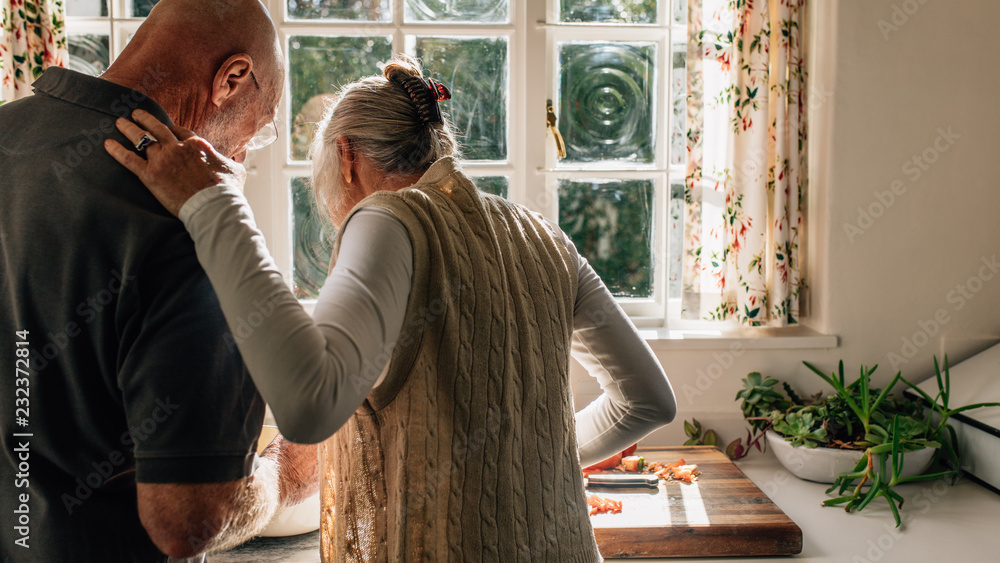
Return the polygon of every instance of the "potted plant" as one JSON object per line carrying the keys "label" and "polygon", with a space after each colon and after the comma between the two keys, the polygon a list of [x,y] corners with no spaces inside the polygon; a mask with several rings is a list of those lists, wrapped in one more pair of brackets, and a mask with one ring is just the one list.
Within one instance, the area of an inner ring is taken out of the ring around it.
{"label": "potted plant", "polygon": [[[877,497],[884,497],[890,506],[898,527],[900,522],[897,506],[904,500],[894,489],[898,484],[956,476],[959,467],[957,439],[948,419],[957,412],[988,406],[1000,406],[1000,403],[980,403],[949,411],[950,378],[946,356],[943,373],[935,357],[935,370],[939,391],[934,399],[897,373],[884,389],[871,388],[871,378],[877,367],[861,367],[858,378],[848,384],[841,361],[838,371],[828,375],[806,361],[806,366],[834,389],[833,395],[818,394],[803,398],[786,383],[778,389],[778,380],[753,372],[743,379],[744,388],[737,394],[743,413],[751,428],[745,446],[737,440],[727,450],[732,458],[746,453],[752,444],[760,450],[763,437],[787,470],[802,478],[831,483],[827,493],[836,491],[838,496],[824,501],[825,506],[843,505],[847,511],[862,509]],[[913,388],[935,406],[931,415],[915,402],[894,396],[891,391],[901,382]],[[934,473],[922,474],[934,461],[939,465]]]}

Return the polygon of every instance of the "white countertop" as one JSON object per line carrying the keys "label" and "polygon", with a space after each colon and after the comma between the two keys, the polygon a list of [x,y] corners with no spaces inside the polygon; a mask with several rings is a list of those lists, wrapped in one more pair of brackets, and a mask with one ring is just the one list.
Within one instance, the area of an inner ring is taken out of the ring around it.
{"label": "white countertop", "polygon": [[[878,498],[862,512],[847,514],[842,508],[821,506],[827,485],[800,480],[785,470],[770,453],[752,452],[749,457],[736,463],[740,469],[780,507],[803,531],[803,548],[800,555],[789,557],[759,558],[699,558],[690,560],[702,563],[744,561],[788,561],[865,563],[902,561],[915,563],[992,562],[1000,561],[1000,496],[968,480],[960,480],[953,487],[937,480],[900,486],[897,490],[906,500],[900,511],[904,526],[896,530],[888,504]],[[649,562],[677,562],[685,559],[644,559]],[[630,561],[622,558],[608,561]]]}
{"label": "white countertop", "polygon": [[[910,484],[897,489],[906,500],[901,510],[904,526],[896,530],[889,507],[881,499],[875,500],[864,512],[847,514],[841,508],[821,506],[827,485],[802,481],[784,470],[772,455],[753,452],[748,458],[736,463],[741,470],[778,505],[803,531],[803,551],[798,556],[767,558],[706,558],[688,559],[700,563],[729,563],[736,561],[887,563],[900,561],[908,563],[972,563],[1000,561],[1000,496],[968,480],[960,480],[954,487],[938,481]],[[319,562],[319,533],[314,533],[292,538],[259,538],[226,554],[208,556],[208,562]],[[646,559],[640,560],[610,559],[606,561],[678,562],[686,559]]]}

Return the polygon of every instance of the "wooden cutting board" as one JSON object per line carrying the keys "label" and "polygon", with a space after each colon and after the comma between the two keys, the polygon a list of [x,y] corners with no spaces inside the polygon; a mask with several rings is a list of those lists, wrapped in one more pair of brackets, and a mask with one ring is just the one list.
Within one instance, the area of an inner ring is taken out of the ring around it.
{"label": "wooden cutting board", "polygon": [[687,446],[640,450],[647,463],[657,461],[671,463],[683,458],[689,463],[697,464],[701,474],[696,482],[689,484],[673,481],[661,482],[658,489],[631,489],[589,488],[589,492],[624,502],[622,512],[618,514],[599,514],[591,517],[600,553],[607,558],[681,557],[758,556],[789,555],[800,553],[802,546],[802,530],[741,472],[724,453],[711,446]]}

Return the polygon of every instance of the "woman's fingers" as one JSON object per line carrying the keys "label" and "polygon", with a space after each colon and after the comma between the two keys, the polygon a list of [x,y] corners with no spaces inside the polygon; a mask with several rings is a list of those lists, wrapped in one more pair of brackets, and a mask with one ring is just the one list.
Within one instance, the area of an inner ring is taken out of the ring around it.
{"label": "woman's fingers", "polygon": [[109,154],[136,175],[163,206],[176,216],[187,200],[193,195],[206,188],[219,185],[242,186],[246,176],[244,167],[218,154],[207,140],[197,137],[193,132],[178,126],[168,127],[146,111],[136,110],[133,114],[136,124],[124,118],[117,120],[116,126],[134,146],[147,134],[156,138],[159,142],[148,147],[143,156],[110,139],[104,143]]}
{"label": "woman's fingers", "polygon": [[178,125],[171,125],[170,130],[175,136],[178,140],[183,142],[189,138],[194,137],[195,133],[182,127]]}
{"label": "woman's fingers", "polygon": [[174,134],[169,127],[152,115],[142,110],[137,110],[132,112],[132,117],[138,124],[152,135],[155,139],[161,143],[175,142],[179,140],[184,140]]}
{"label": "woman's fingers", "polygon": [[117,161],[124,166],[141,179],[143,179],[148,165],[147,161],[130,150],[126,148],[116,141],[109,139],[105,141],[105,147],[108,153]]}
{"label": "woman's fingers", "polygon": [[[147,134],[147,131],[135,123],[124,118],[118,118],[116,121],[116,125],[119,131],[135,145],[139,142],[143,135]],[[157,141],[161,138],[153,134],[152,135]]]}

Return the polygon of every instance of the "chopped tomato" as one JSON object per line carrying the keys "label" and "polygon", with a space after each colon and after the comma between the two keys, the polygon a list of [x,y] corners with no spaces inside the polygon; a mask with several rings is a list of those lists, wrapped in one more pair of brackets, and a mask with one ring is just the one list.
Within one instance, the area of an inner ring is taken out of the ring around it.
{"label": "chopped tomato", "polygon": [[683,465],[687,462],[682,458],[676,462],[669,464],[667,464],[663,467],[666,469],[671,469],[674,467],[678,467]]}
{"label": "chopped tomato", "polygon": [[658,461],[654,461],[646,465],[645,470],[646,473],[654,473],[664,468],[664,464]]}
{"label": "chopped tomato", "polygon": [[603,498],[591,493],[587,493],[587,499],[590,516],[601,513],[609,513],[613,514],[622,512],[622,502],[611,499]]}
{"label": "chopped tomato", "polygon": [[622,468],[626,471],[633,472],[641,472],[644,467],[644,458],[640,456],[630,456],[626,457],[623,457],[621,463]]}
{"label": "chopped tomato", "polygon": [[622,458],[634,455],[636,450],[637,450],[637,443],[629,447],[622,451]]}
{"label": "chopped tomato", "polygon": [[673,468],[672,471],[673,477],[678,480],[684,481],[690,483],[697,480],[697,465],[691,464],[693,465],[683,465]]}
{"label": "chopped tomato", "polygon": [[614,468],[618,466],[622,458],[621,453],[618,453],[607,459],[583,469],[584,476],[587,476],[591,473],[598,471]]}

